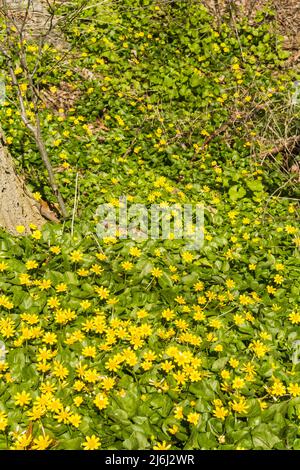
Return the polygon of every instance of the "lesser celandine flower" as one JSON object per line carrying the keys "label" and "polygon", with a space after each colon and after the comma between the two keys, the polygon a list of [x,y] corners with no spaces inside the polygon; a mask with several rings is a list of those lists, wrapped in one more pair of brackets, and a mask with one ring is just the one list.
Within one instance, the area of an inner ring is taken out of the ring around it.
{"label": "lesser celandine flower", "polygon": [[8,268],[8,264],[6,262],[0,261],[0,273],[6,271]]}
{"label": "lesser celandine flower", "polygon": [[32,238],[34,238],[36,240],[40,240],[42,236],[42,234],[40,230],[33,230],[32,235],[31,233]]}
{"label": "lesser celandine flower", "polygon": [[8,425],[8,421],[6,413],[5,413],[2,411],[0,411],[0,432],[4,431]]}
{"label": "lesser celandine flower", "polygon": [[19,234],[23,234],[25,231],[25,227],[22,225],[18,225],[20,226],[16,226],[16,230]]}
{"label": "lesser celandine flower", "polygon": [[29,404],[31,400],[31,397],[29,393],[23,390],[23,391],[18,393],[14,396],[14,400],[16,404],[17,405],[23,407]]}
{"label": "lesser celandine flower", "polygon": [[82,446],[83,446],[84,450],[95,450],[99,449],[101,444],[100,440],[97,436],[93,435],[91,436],[87,436],[85,441]]}
{"label": "lesser celandine flower", "polygon": [[160,278],[162,276],[163,272],[161,269],[157,268],[153,268],[151,272],[152,276],[156,278]]}
{"label": "lesser celandine flower", "polygon": [[169,444],[165,441],[164,441],[160,443],[157,443],[154,447],[153,445],[153,450],[169,450],[171,448],[171,444]]}
{"label": "lesser celandine flower", "polygon": [[41,435],[34,439],[32,449],[35,450],[44,450],[48,448],[52,443],[52,439],[47,435]]}
{"label": "lesser celandine flower", "polygon": [[83,256],[82,252],[78,250],[74,250],[71,254],[70,257],[71,261],[75,262],[79,262],[83,260]]}

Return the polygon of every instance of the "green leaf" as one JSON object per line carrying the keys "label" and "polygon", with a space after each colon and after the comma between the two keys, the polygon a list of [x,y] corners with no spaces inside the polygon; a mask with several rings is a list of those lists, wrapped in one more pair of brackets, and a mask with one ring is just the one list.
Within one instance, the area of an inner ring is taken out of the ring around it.
{"label": "green leaf", "polygon": [[229,189],[228,193],[231,200],[235,201],[242,198],[246,195],[246,191],[243,187],[238,185],[234,185]]}
{"label": "green leaf", "polygon": [[259,180],[248,180],[247,178],[246,183],[247,185],[250,190],[254,192],[260,192],[264,190],[264,188],[262,182]]}
{"label": "green leaf", "polygon": [[270,425],[268,425],[264,423],[260,424],[260,425],[253,429],[251,433],[254,449],[270,449],[274,448],[275,444],[279,443],[282,440],[276,435],[275,435]]}
{"label": "green leaf", "polygon": [[191,78],[190,80],[190,84],[193,88],[197,87],[203,82],[203,78],[199,75],[198,74],[194,74]]}

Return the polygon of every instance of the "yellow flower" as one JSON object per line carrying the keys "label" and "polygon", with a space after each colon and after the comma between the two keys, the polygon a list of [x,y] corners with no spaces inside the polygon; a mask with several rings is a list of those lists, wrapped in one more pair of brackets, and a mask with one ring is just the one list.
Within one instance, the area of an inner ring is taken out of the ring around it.
{"label": "yellow flower", "polygon": [[88,270],[84,268],[81,268],[77,270],[77,274],[80,276],[85,277],[89,275],[89,270]]}
{"label": "yellow flower", "polygon": [[174,364],[173,366],[172,362],[168,361],[164,361],[160,366],[164,371],[168,373],[169,372],[173,369],[174,369]]}
{"label": "yellow flower", "polygon": [[254,316],[249,312],[247,312],[245,316],[245,319],[250,322],[254,322],[255,320]]}
{"label": "yellow flower", "polygon": [[228,289],[234,288],[235,286],[235,282],[231,279],[227,279],[225,283]]}
{"label": "yellow flower", "polygon": [[192,424],[196,426],[199,422],[200,414],[196,412],[191,412],[193,413],[189,413],[187,417],[187,421]]}
{"label": "yellow flower", "polygon": [[130,271],[133,267],[133,263],[132,263],[128,261],[124,261],[121,265],[124,270],[126,271]]}
{"label": "yellow flower", "polygon": [[0,329],[1,333],[4,338],[9,338],[14,336],[15,332],[15,326],[14,321],[9,318],[5,319],[6,318],[0,318]]}
{"label": "yellow flower", "polygon": [[98,393],[95,398],[94,401],[95,404],[99,410],[105,409],[107,407],[108,403],[108,397],[103,393]]}
{"label": "yellow flower", "polygon": [[240,389],[244,387],[245,383],[244,379],[240,378],[241,377],[238,377],[234,378],[234,379],[232,383],[232,387],[235,389]]}
{"label": "yellow flower", "polygon": [[262,341],[256,340],[249,344],[249,349],[252,349],[258,358],[262,357],[266,356],[265,355],[269,350],[270,349],[261,342]]}
{"label": "yellow flower", "polygon": [[76,428],[78,428],[82,420],[81,416],[79,414],[76,413],[72,414],[69,418],[69,422]]}
{"label": "yellow flower", "polygon": [[60,423],[68,424],[71,416],[70,408],[68,407],[64,408],[60,406],[58,410],[57,409],[57,414],[55,415],[55,419]]}
{"label": "yellow flower", "polygon": [[243,316],[239,314],[235,314],[233,318],[234,322],[237,326],[241,326],[245,321],[245,320]]}
{"label": "yellow flower", "polygon": [[21,273],[23,274],[20,274],[19,279],[21,285],[30,286],[32,283],[30,279],[30,278],[29,274],[25,273]]}
{"label": "yellow flower", "polygon": [[227,409],[224,408],[226,407],[221,406],[217,406],[213,412],[214,416],[219,419],[221,419],[223,421],[228,414],[229,413]]}
{"label": "yellow flower", "polygon": [[178,432],[179,428],[177,425],[173,425],[168,431],[172,434],[174,435]]}
{"label": "yellow flower", "polygon": [[140,257],[141,255],[141,250],[139,248],[135,247],[131,247],[129,251],[129,254],[133,256],[134,257]]}
{"label": "yellow flower", "polygon": [[197,281],[199,282],[195,283],[193,287],[196,292],[202,291],[204,288],[204,283],[201,281]]}
{"label": "yellow flower", "polygon": [[9,310],[13,308],[14,306],[14,304],[10,301],[8,297],[4,295],[3,295],[1,296],[0,297],[0,306],[1,306]]}
{"label": "yellow flower", "polygon": [[51,444],[52,443],[52,439],[49,436],[45,435],[43,436],[38,436],[38,437],[34,439],[32,449],[37,450],[44,450],[48,448]]}
{"label": "yellow flower", "polygon": [[57,255],[61,253],[61,251],[60,247],[56,246],[54,246],[50,248],[50,252],[52,252],[52,253]]}
{"label": "yellow flower", "polygon": [[43,361],[43,362],[38,363],[36,367],[37,371],[42,372],[44,374],[50,370],[51,368],[50,364],[47,364],[47,363]]}
{"label": "yellow flower", "polygon": [[260,333],[260,337],[264,340],[270,340],[272,339],[272,335],[266,332],[267,331],[263,331]]}
{"label": "yellow flower", "polygon": [[46,290],[50,288],[52,283],[50,279],[43,279],[43,280],[39,282],[39,288],[42,290]]}
{"label": "yellow flower", "polygon": [[5,430],[8,424],[8,422],[7,415],[2,411],[0,411],[0,432]]}
{"label": "yellow flower", "polygon": [[153,268],[151,272],[152,276],[156,278],[157,278],[161,277],[163,273],[161,269],[157,268]]}
{"label": "yellow flower", "polygon": [[184,298],[182,297],[184,296],[177,296],[175,299],[175,301],[181,305],[185,304],[186,302]]}
{"label": "yellow flower", "polygon": [[235,400],[232,402],[230,402],[231,408],[238,413],[242,413],[246,414],[248,410],[249,406],[246,403],[246,401],[244,397],[240,397],[238,401],[236,400]]}
{"label": "yellow flower", "polygon": [[275,266],[276,271],[280,271],[284,270],[284,265],[281,263],[276,263]]}
{"label": "yellow flower", "polygon": [[209,324],[212,328],[219,329],[223,326],[221,321],[217,318],[212,318],[209,323]]}
{"label": "yellow flower", "polygon": [[102,273],[103,272],[103,268],[97,264],[93,264],[90,270],[93,273],[98,275]]}
{"label": "yellow flower", "polygon": [[174,414],[175,418],[179,420],[183,418],[183,407],[178,405],[175,408]]}
{"label": "yellow flower", "polygon": [[62,283],[58,284],[55,288],[56,292],[60,293],[68,291],[67,290],[67,285],[65,283]]}
{"label": "yellow flower", "polygon": [[229,360],[229,364],[230,364],[232,368],[237,368],[239,364],[239,360],[238,360],[234,358],[230,358]]}
{"label": "yellow flower", "polygon": [[285,229],[288,234],[295,234],[297,231],[298,230],[294,227],[290,225],[286,225],[288,226],[285,226]]}
{"label": "yellow flower", "polygon": [[81,302],[80,301],[80,305],[83,310],[86,310],[92,305],[90,301],[86,300],[85,300]]}
{"label": "yellow flower", "polygon": [[40,240],[42,236],[42,234],[40,230],[35,230],[33,231],[31,236],[36,240]]}
{"label": "yellow flower", "polygon": [[115,383],[115,379],[111,377],[104,377],[102,380],[102,386],[104,389],[104,390],[108,391],[114,387]]}
{"label": "yellow flower", "polygon": [[284,277],[278,274],[276,274],[274,278],[274,282],[279,285],[282,284],[282,283],[284,279]]}
{"label": "yellow flower", "polygon": [[38,263],[34,260],[28,260],[25,265],[27,270],[36,269],[38,267]]}
{"label": "yellow flower", "polygon": [[187,251],[182,254],[182,258],[184,262],[189,263],[193,261],[194,257],[195,256],[191,253]]}
{"label": "yellow flower", "polygon": [[72,262],[78,262],[82,261],[83,257],[82,251],[81,253],[79,250],[75,250],[71,253],[70,258]]}
{"label": "yellow flower", "polygon": [[73,401],[75,405],[75,406],[79,407],[83,402],[84,401],[82,397],[80,396],[76,396],[73,400]]}
{"label": "yellow flower", "polygon": [[2,272],[8,269],[8,264],[4,262],[0,262],[0,272]]}
{"label": "yellow flower", "polygon": [[197,300],[200,305],[202,305],[206,304],[207,300],[205,296],[206,295],[202,295],[198,297]]}
{"label": "yellow flower", "polygon": [[277,289],[270,285],[268,285],[267,288],[267,292],[270,294],[275,294],[277,290]]}
{"label": "yellow flower", "polygon": [[168,308],[168,309],[163,310],[162,314],[162,318],[166,319],[168,321],[172,320],[175,316],[175,315],[174,311]]}
{"label": "yellow flower", "polygon": [[54,376],[62,380],[66,378],[69,374],[69,372],[67,368],[62,365],[59,361],[54,361],[53,372],[52,372]]}
{"label": "yellow flower", "polygon": [[289,317],[288,317],[292,324],[299,324],[300,322],[300,312],[296,312],[296,311],[291,313],[290,312]]}
{"label": "yellow flower", "polygon": [[260,400],[259,403],[261,410],[263,410],[267,408],[268,404],[265,402]]}
{"label": "yellow flower", "polygon": [[150,370],[153,366],[153,365],[152,361],[145,361],[147,360],[141,362],[141,367],[146,371]]}
{"label": "yellow flower", "polygon": [[105,261],[107,258],[107,256],[103,253],[97,253],[96,256],[100,261]]}
{"label": "yellow flower", "polygon": [[243,294],[241,294],[239,298],[240,304],[243,305],[250,305],[254,303],[254,301],[250,296]]}
{"label": "yellow flower", "polygon": [[115,298],[110,298],[112,299],[108,299],[107,302],[108,305],[113,306],[119,302],[119,299]]}
{"label": "yellow flower", "polygon": [[46,332],[43,337],[42,340],[44,343],[51,345],[55,344],[57,341],[57,335],[53,332]]}
{"label": "yellow flower", "polygon": [[171,444],[167,444],[166,441],[161,442],[163,443],[157,443],[153,448],[153,450],[167,450],[171,448]]}
{"label": "yellow flower", "polygon": [[276,379],[275,378],[274,383],[270,389],[270,394],[274,396],[282,396],[286,394],[286,389],[282,382],[278,379]]}
{"label": "yellow flower", "polygon": [[30,444],[32,439],[32,435],[31,434],[27,435],[28,434],[24,434],[17,436],[17,437],[13,447],[10,449],[15,450],[25,450]]}
{"label": "yellow flower", "polygon": [[96,450],[100,447],[101,443],[99,438],[94,435],[90,436],[88,436],[87,435],[86,440],[83,444],[84,451],[85,450]]}
{"label": "yellow flower", "polygon": [[29,404],[31,400],[31,398],[30,394],[25,391],[21,391],[23,392],[17,393],[14,397],[14,398],[16,405],[23,407]]}
{"label": "yellow flower", "polygon": [[46,382],[41,384],[40,389],[42,392],[43,393],[49,393],[53,394],[56,391],[57,387],[53,384],[48,381]]}
{"label": "yellow flower", "polygon": [[137,312],[136,314],[138,319],[142,319],[147,317],[148,316],[148,312],[144,309],[142,309],[138,311]]}
{"label": "yellow flower", "polygon": [[299,397],[300,395],[300,385],[297,383],[293,384],[290,384],[288,387],[288,392],[294,397]]}
{"label": "yellow flower", "polygon": [[85,386],[84,382],[80,381],[81,380],[76,380],[73,386],[74,390],[78,391],[78,392],[82,391],[85,387]]}
{"label": "yellow flower", "polygon": [[59,307],[60,305],[60,300],[56,297],[52,297],[48,299],[47,304],[49,307],[54,309]]}
{"label": "yellow flower", "polygon": [[31,410],[26,413],[30,420],[34,421],[38,420],[43,416],[46,411],[47,410],[39,406],[34,406]]}
{"label": "yellow flower", "polygon": [[87,346],[82,349],[82,353],[84,357],[88,357],[95,358],[97,354],[97,351],[95,346]]}
{"label": "yellow flower", "polygon": [[297,237],[293,239],[294,242],[296,246],[300,248],[300,237]]}
{"label": "yellow flower", "polygon": [[185,320],[181,319],[177,319],[179,320],[175,320],[175,322],[174,322],[176,326],[179,330],[185,331],[187,330],[189,325],[188,324]]}
{"label": "yellow flower", "polygon": [[221,376],[224,380],[228,380],[230,377],[230,372],[228,370],[224,369],[225,370],[222,370],[220,374]]}
{"label": "yellow flower", "polygon": [[18,225],[20,226],[16,226],[16,231],[20,234],[24,233],[25,229],[26,228],[22,225]]}
{"label": "yellow flower", "polygon": [[106,299],[109,297],[110,293],[109,289],[105,288],[102,286],[98,287],[97,285],[95,288],[95,292],[97,293],[101,300]]}

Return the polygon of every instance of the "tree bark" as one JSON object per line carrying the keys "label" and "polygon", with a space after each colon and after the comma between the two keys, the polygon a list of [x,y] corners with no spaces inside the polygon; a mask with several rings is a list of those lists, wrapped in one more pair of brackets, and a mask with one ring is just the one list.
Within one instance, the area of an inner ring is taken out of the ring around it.
{"label": "tree bark", "polygon": [[39,206],[37,202],[26,188],[23,179],[17,175],[13,161],[4,143],[3,135],[0,127],[0,226],[12,234],[17,234],[16,226],[24,226],[25,230],[22,234],[26,234],[30,232],[30,224],[35,224],[39,229],[46,222],[40,213]]}

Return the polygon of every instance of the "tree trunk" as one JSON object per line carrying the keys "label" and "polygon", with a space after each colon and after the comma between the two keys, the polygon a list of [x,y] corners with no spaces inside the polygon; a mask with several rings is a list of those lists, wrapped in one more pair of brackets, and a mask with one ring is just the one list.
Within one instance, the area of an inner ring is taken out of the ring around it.
{"label": "tree trunk", "polygon": [[29,233],[30,231],[30,224],[34,224],[39,228],[45,223],[45,219],[41,215],[39,208],[39,204],[37,202],[26,188],[22,179],[16,173],[13,161],[7,149],[3,144],[3,137],[0,129],[0,209],[0,226],[13,234],[17,234],[16,227],[19,226],[25,226],[24,234]]}
{"label": "tree trunk", "polygon": [[[30,233],[30,224],[34,224],[39,228],[46,222],[45,218],[57,223],[59,222],[55,214],[50,209],[48,205],[42,200],[40,205],[26,188],[23,179],[17,175],[13,161],[5,145],[2,130],[0,124],[0,226],[13,234],[17,234],[16,226],[25,226],[24,234]],[[55,30],[56,20],[53,13],[49,11],[50,4],[48,0],[6,0],[5,7],[26,38],[34,39],[41,44],[46,41],[58,46],[61,50],[65,48],[68,49],[68,44],[61,38],[61,34]]]}

